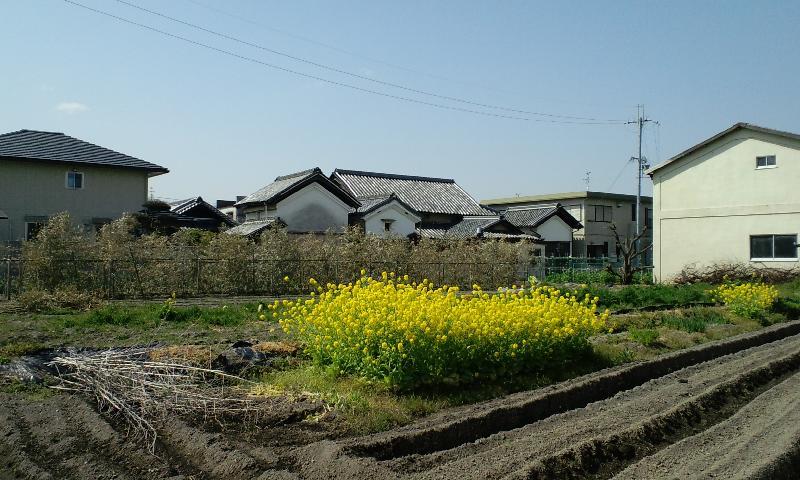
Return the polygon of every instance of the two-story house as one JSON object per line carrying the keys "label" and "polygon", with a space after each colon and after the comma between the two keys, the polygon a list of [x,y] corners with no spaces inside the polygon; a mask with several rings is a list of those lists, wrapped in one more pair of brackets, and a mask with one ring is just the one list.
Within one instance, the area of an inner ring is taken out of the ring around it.
{"label": "two-story house", "polygon": [[[588,191],[583,191],[483,200],[481,203],[505,214],[506,218],[538,218],[545,212],[553,216],[559,206],[568,212],[578,223],[570,223],[575,229],[572,234],[570,255],[575,257],[616,258],[618,254],[616,240],[609,226],[614,224],[621,238],[634,238],[636,231],[636,199],[635,195]],[[642,196],[641,201],[641,211],[642,225],[649,229],[642,241],[649,243],[652,237],[652,197]],[[557,239],[561,243],[569,241],[566,232],[562,232]],[[569,250],[564,246],[554,245],[560,254],[566,254]],[[536,208],[538,212],[524,212]],[[644,260],[649,264],[650,254]],[[555,242],[556,237],[551,235]]]}
{"label": "two-story house", "polygon": [[87,228],[95,228],[119,217],[124,213],[139,211],[148,198],[148,178],[169,172],[166,168],[60,133],[29,130],[21,130],[0,135],[0,211],[4,212],[0,219],[0,242],[18,241],[32,238],[49,217],[60,212],[68,212],[76,223]]}
{"label": "two-story house", "polygon": [[654,276],[657,281],[669,281],[686,267],[702,268],[718,263],[742,263],[765,267],[796,267],[798,263],[798,235],[800,231],[800,135],[761,127],[745,123],[738,123],[649,170],[654,186]]}

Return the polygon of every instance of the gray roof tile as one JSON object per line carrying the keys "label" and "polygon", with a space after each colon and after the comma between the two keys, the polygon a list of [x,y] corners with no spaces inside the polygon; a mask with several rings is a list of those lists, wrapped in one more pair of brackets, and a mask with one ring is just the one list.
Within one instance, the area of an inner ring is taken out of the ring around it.
{"label": "gray roof tile", "polygon": [[[525,239],[534,240],[539,238],[537,236],[524,233],[503,219],[498,217],[484,217],[480,218],[466,218],[456,224],[449,227],[439,227],[431,226],[418,228],[417,233],[424,238],[445,239],[460,239],[481,238],[504,239]],[[492,229],[501,225],[505,227],[509,227],[516,230],[515,232],[493,231]]]}
{"label": "gray roof tile", "polygon": [[155,175],[167,173],[168,169],[152,163],[133,157],[60,133],[29,130],[21,130],[0,135],[0,157],[23,159],[28,160],[45,161],[140,169],[148,171]]}
{"label": "gray roof tile", "polygon": [[519,227],[535,228],[543,223],[553,216],[559,216],[573,229],[582,227],[581,223],[570,214],[559,204],[554,204],[550,205],[545,205],[521,207],[513,207],[506,210],[503,214],[504,218],[513,224]]}
{"label": "gray roof tile", "polygon": [[268,219],[262,220],[249,221],[238,225],[225,231],[226,234],[245,236],[257,236],[272,225],[279,225],[283,223],[279,218],[269,218]]}
{"label": "gray roof tile", "polygon": [[340,183],[357,198],[385,196],[393,193],[418,212],[427,213],[437,213],[459,215],[493,215],[494,212],[480,205],[471,197],[452,179],[447,179],[378,173],[336,169],[331,177]]}
{"label": "gray roof tile", "polygon": [[238,225],[230,217],[209,203],[204,201],[201,196],[169,203],[172,212],[181,215],[198,206],[203,206],[220,220],[229,226]]}
{"label": "gray roof tile", "polygon": [[324,187],[336,195],[346,203],[352,207],[357,207],[359,202],[339,186],[326,177],[319,168],[314,168],[278,177],[273,182],[237,202],[236,205],[243,205],[253,203],[274,203],[280,200],[297,189],[301,188],[307,182],[317,181]]}

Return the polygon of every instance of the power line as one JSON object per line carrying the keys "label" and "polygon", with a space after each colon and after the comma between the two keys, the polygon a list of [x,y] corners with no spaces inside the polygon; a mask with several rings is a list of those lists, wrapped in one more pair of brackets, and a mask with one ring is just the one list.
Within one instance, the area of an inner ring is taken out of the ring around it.
{"label": "power line", "polygon": [[234,13],[194,0],[184,0],[187,2],[203,8],[240,21],[292,38],[315,45],[343,54],[399,70],[440,80],[488,90],[507,94],[512,92],[490,87],[476,83],[447,77],[407,67],[356,52],[300,35],[259,22],[238,14]]}
{"label": "power line", "polygon": [[625,163],[609,186],[607,190],[610,193],[617,182],[620,178],[622,174],[628,166],[634,159],[632,158],[625,162]]}
{"label": "power line", "polygon": [[603,119],[528,111],[524,110],[482,103],[451,96],[421,90],[395,83],[384,81],[344,70],[296,56],[226,34],[149,9],[125,0],[116,0],[117,2],[162,18],[238,43],[300,62],[337,73],[386,86],[399,89],[418,94],[479,107],[509,112],[519,114],[584,121],[614,123],[623,124],[624,120]]}

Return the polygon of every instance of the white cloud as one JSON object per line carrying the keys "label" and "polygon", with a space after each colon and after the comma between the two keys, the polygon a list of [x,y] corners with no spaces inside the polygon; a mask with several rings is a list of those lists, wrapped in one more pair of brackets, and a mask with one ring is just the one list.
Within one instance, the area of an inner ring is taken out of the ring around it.
{"label": "white cloud", "polygon": [[87,111],[90,108],[86,105],[78,102],[61,102],[54,108],[58,111],[68,114],[75,114]]}

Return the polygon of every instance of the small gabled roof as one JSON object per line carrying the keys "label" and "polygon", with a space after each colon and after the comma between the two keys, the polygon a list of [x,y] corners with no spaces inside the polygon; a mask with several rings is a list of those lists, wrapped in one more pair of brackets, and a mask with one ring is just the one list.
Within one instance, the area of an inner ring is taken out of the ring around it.
{"label": "small gabled roof", "polygon": [[138,169],[147,171],[150,176],[159,175],[170,171],[164,167],[99,146],[58,132],[51,132],[31,130],[21,130],[0,135],[0,158],[75,164],[82,164],[105,167],[112,167]]}
{"label": "small gabled roof", "polygon": [[280,218],[274,217],[276,218],[270,218],[263,220],[248,221],[227,230],[223,233],[234,235],[253,237],[258,236],[267,229],[274,225],[277,226],[285,226],[285,223]]}
{"label": "small gabled roof", "polygon": [[169,203],[172,212],[177,214],[182,215],[194,208],[200,206],[205,208],[213,215],[228,226],[233,226],[238,224],[229,217],[229,216],[222,212],[214,206],[203,200],[201,196],[196,197]]}
{"label": "small gabled roof", "polygon": [[473,217],[464,219],[452,226],[423,226],[417,229],[417,233],[422,237],[426,238],[443,239],[459,239],[482,238],[505,239],[520,239],[537,240],[541,238],[537,235],[533,234],[527,234],[511,223],[500,217]]}
{"label": "small gabled roof", "polygon": [[357,199],[362,205],[354,210],[353,213],[363,216],[391,203],[396,202],[406,210],[415,215],[419,216],[419,213],[413,208],[393,193],[393,194],[373,197],[362,197]]}
{"label": "small gabled roof", "polygon": [[336,169],[330,177],[345,188],[356,198],[384,196],[394,194],[415,210],[422,213],[434,213],[458,215],[493,215],[494,212],[482,206],[476,201],[451,179],[391,174],[350,170]]}
{"label": "small gabled roof", "polygon": [[695,145],[654,167],[644,172],[651,176],[655,172],[683,159],[691,154],[729,134],[744,129],[767,134],[775,135],[797,141],[800,141],[800,134],[783,131],[767,128],[752,124],[743,122],[739,122],[725,130]]}
{"label": "small gabled roof", "polygon": [[535,228],[541,225],[551,218],[557,216],[563,220],[571,229],[579,229],[583,227],[581,223],[567,211],[560,204],[556,203],[551,205],[542,205],[518,207],[511,207],[504,212],[504,218],[518,227]]}
{"label": "small gabled roof", "polygon": [[350,194],[322,173],[321,169],[316,168],[306,170],[283,176],[279,176],[271,183],[250,195],[237,202],[236,205],[239,206],[256,203],[259,204],[271,204],[276,203],[308,185],[312,183],[318,183],[340,199],[349,206],[355,208],[360,206],[359,202]]}

